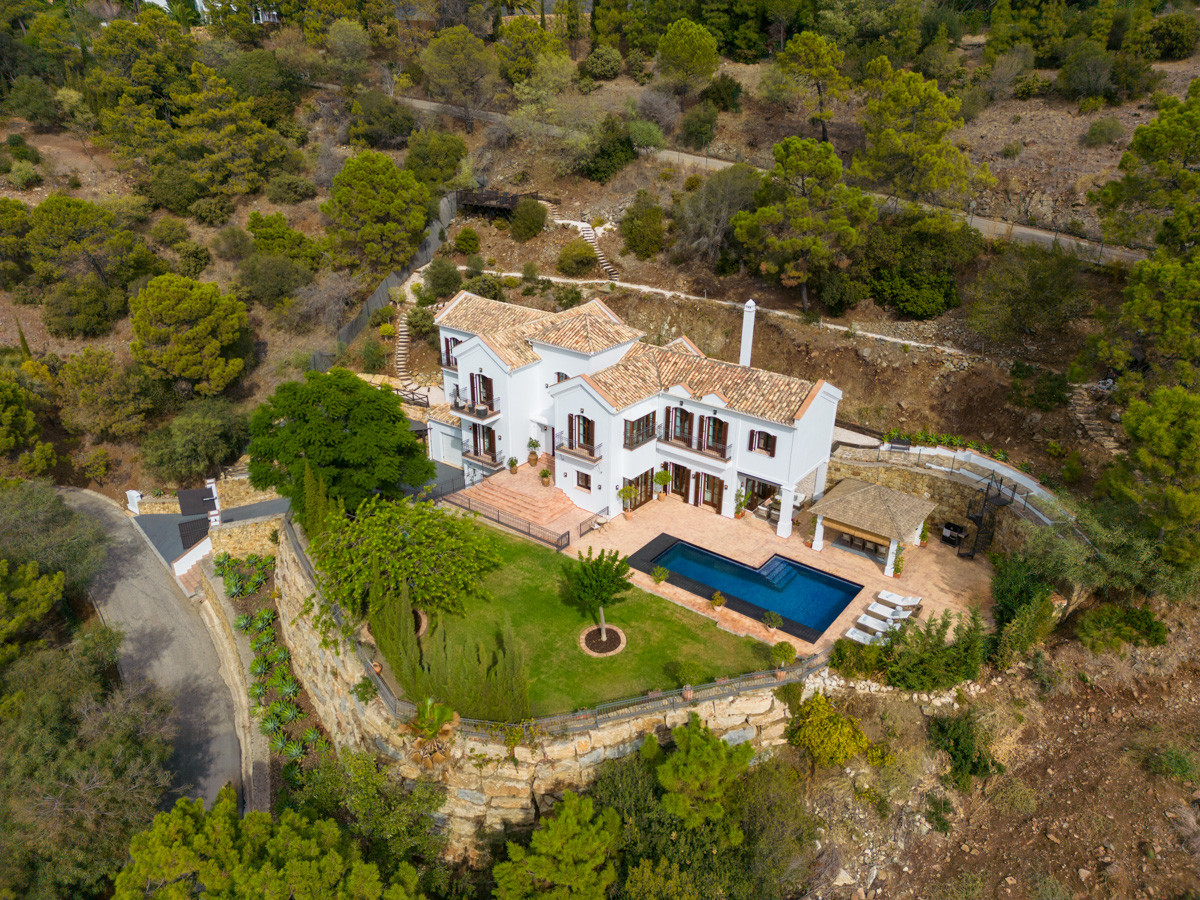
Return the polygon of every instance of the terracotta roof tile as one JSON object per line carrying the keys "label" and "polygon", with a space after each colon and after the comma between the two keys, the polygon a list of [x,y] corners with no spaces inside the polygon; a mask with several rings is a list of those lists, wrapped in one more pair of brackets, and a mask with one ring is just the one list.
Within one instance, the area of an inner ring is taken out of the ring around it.
{"label": "terracotta roof tile", "polygon": [[934,502],[880,485],[852,479],[843,479],[810,508],[810,512],[864,531],[898,541],[911,541],[922,524],[938,505]]}
{"label": "terracotta roof tile", "polygon": [[512,304],[500,302],[478,296],[462,290],[435,318],[435,322],[440,326],[476,334],[493,333],[549,317],[552,313]]}
{"label": "terracotta roof tile", "polygon": [[432,405],[428,408],[425,414],[426,420],[436,421],[456,427],[461,427],[461,418],[453,414],[451,404],[446,403]]}
{"label": "terracotta roof tile", "polygon": [[644,333],[619,322],[613,322],[590,313],[569,317],[556,317],[555,321],[545,324],[538,322],[524,328],[529,341],[590,354],[598,353],[616,346],[638,340]]}

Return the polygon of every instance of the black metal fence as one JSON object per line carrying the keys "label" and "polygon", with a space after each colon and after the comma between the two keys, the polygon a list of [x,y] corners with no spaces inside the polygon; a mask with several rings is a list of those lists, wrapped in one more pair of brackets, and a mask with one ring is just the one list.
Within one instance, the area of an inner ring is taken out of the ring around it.
{"label": "black metal fence", "polygon": [[443,497],[445,501],[461,508],[466,509],[512,530],[526,535],[531,538],[561,551],[570,544],[571,531],[558,533],[529,521],[468,497],[450,494]]}
{"label": "black metal fence", "polygon": [[394,271],[382,280],[355,317],[336,332],[337,352],[313,351],[310,360],[311,368],[318,371],[328,371],[333,365],[341,348],[349,346],[367,326],[371,315],[376,311],[391,303],[390,290],[403,285],[413,272],[431,261],[443,242],[445,232],[450,226],[457,212],[456,194],[452,191],[440,200],[438,218],[430,223],[427,234],[404,270]]}
{"label": "black metal fence", "polygon": [[601,519],[606,519],[609,515],[609,510],[607,507],[589,517],[579,524],[578,529],[578,536],[581,538],[593,530],[598,526]]}

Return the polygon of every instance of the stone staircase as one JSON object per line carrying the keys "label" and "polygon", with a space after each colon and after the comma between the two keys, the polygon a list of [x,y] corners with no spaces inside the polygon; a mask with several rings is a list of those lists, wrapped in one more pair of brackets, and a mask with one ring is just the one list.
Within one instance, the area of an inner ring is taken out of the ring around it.
{"label": "stone staircase", "polygon": [[607,258],[599,246],[595,231],[590,224],[582,224],[579,229],[583,237],[592,247],[596,254],[600,267],[609,281],[616,281],[619,277],[619,273]]}
{"label": "stone staircase", "polygon": [[1115,430],[1111,424],[1100,419],[1096,414],[1096,403],[1089,394],[1088,385],[1079,385],[1073,389],[1069,403],[1073,415],[1090,437],[1098,443],[1107,451],[1114,454],[1121,452],[1123,448],[1116,439]]}
{"label": "stone staircase", "polygon": [[544,527],[565,516],[579,510],[562,490],[555,487],[543,488],[535,495],[512,489],[505,485],[505,480],[514,477],[505,472],[501,472],[463,490],[458,495]]}
{"label": "stone staircase", "polygon": [[200,568],[199,561],[178,578],[180,584],[184,587],[187,597],[196,597],[201,591],[202,579]]}
{"label": "stone staircase", "polygon": [[410,336],[407,321],[407,315],[409,311],[409,305],[403,301],[395,304],[395,366],[396,378],[402,383],[402,387],[407,390],[418,390],[418,386],[412,381],[409,372],[409,358]]}

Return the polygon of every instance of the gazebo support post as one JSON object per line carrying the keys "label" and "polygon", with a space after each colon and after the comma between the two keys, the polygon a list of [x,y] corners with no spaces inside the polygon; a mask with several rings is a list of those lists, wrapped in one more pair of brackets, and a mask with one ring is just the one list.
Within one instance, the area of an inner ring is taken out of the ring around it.
{"label": "gazebo support post", "polygon": [[897,540],[890,540],[888,555],[885,566],[884,574],[889,577],[893,577],[894,573],[895,561],[899,545]]}
{"label": "gazebo support post", "polygon": [[819,515],[816,518],[811,549],[819,553],[823,548],[823,516]]}

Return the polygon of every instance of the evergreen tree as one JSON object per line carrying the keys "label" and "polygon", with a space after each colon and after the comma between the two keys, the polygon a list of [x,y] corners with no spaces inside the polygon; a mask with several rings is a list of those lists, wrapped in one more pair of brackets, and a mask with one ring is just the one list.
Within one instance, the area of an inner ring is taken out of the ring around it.
{"label": "evergreen tree", "polygon": [[347,161],[341,172],[335,177],[329,200],[321,207],[331,221],[326,230],[345,257],[358,259],[373,271],[388,272],[406,265],[418,247],[426,226],[430,195],[428,187],[417,180],[411,171],[397,167],[390,157],[374,151],[365,151]]}
{"label": "evergreen tree", "polygon": [[[727,820],[726,798],[731,786],[746,772],[754,751],[749,743],[730,745],[712,733],[693,711],[687,724],[673,729],[672,734],[676,749],[656,767],[657,781],[666,792],[661,801],[663,809],[680,820],[685,828],[694,829],[706,823],[721,823]],[[736,823],[729,821],[724,833],[729,846],[737,846],[744,837]]]}

